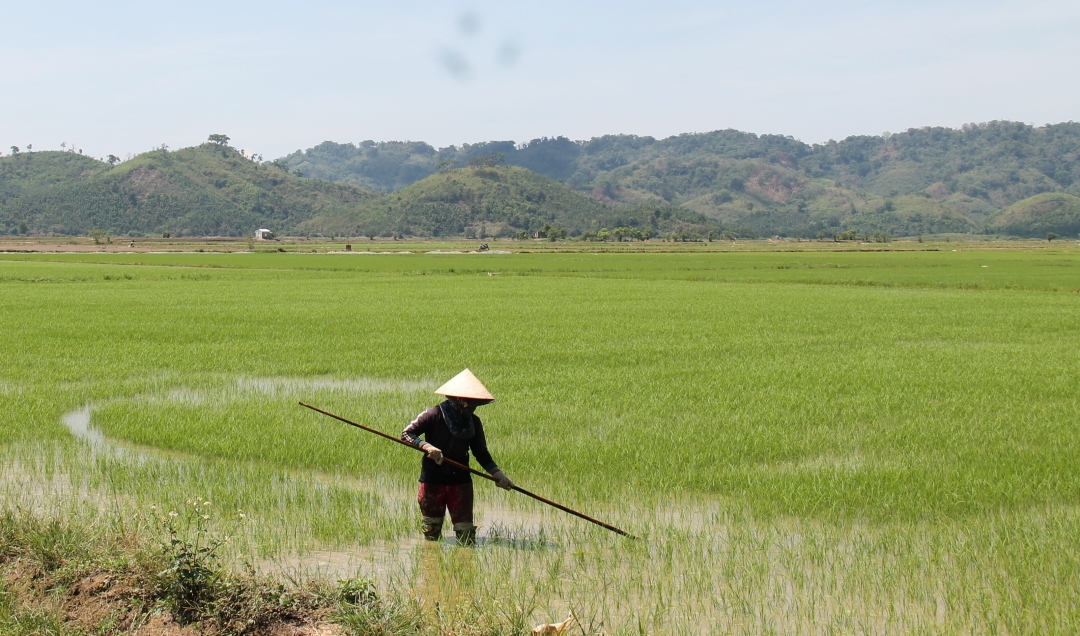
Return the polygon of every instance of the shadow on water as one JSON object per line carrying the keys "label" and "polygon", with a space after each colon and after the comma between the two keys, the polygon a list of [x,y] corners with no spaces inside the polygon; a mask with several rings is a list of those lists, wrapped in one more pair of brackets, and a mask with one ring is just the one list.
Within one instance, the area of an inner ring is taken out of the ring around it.
{"label": "shadow on water", "polygon": [[[484,526],[480,526],[481,533],[476,540],[477,547],[484,548],[499,548],[520,551],[529,551],[534,552],[558,549],[564,547],[554,541],[546,534],[541,520],[537,518],[537,522],[531,526],[540,529],[534,532],[525,531],[520,523],[511,526],[499,521],[493,521],[485,530]],[[502,511],[495,510],[493,514],[486,514],[485,517],[499,517]],[[514,515],[519,521],[527,516],[518,513]]]}
{"label": "shadow on water", "polygon": [[483,548],[503,548],[521,551],[533,551],[531,552],[559,549],[559,545],[543,539],[534,540],[526,539],[509,539],[497,537],[478,537],[476,540],[476,547]]}

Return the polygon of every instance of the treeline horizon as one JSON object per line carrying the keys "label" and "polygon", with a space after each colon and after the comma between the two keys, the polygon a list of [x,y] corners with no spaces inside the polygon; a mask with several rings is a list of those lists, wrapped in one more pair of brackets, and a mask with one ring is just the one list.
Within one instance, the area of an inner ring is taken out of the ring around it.
{"label": "treeline horizon", "polygon": [[[73,150],[22,152],[0,158],[0,233],[84,233],[97,228],[118,232],[229,235],[250,234],[253,224],[287,233],[352,231],[354,235],[493,236],[538,235],[546,227],[558,236],[597,236],[611,218],[635,209],[625,236],[656,236],[665,229],[645,223],[663,210],[676,211],[684,235],[784,236],[818,238],[850,234],[908,236],[951,233],[1076,236],[1080,231],[1080,124],[1072,122],[1036,127],[1021,123],[996,121],[957,128],[927,127],[886,135],[853,137],[811,145],[783,135],[759,135],[732,130],[682,134],[662,139],[632,135],[607,135],[582,141],[550,136],[525,142],[493,141],[436,148],[424,142],[328,142],[269,161],[231,148],[227,135],[215,134],[202,146],[171,151],[163,146],[124,161],[110,154],[103,162]],[[547,180],[537,180],[509,169],[523,169]]]}
{"label": "treeline horizon", "polygon": [[[1074,197],[1080,194],[1080,124],[1069,122],[1036,127],[1017,122],[996,121],[957,128],[925,127],[884,135],[864,135],[810,145],[786,135],[759,135],[733,130],[681,134],[663,139],[632,135],[605,135],[582,142],[551,136],[525,142],[495,141],[436,149],[423,142],[362,142],[358,144],[324,143],[277,161],[306,175],[390,193],[444,169],[491,155],[556,180],[572,189],[613,205],[661,204],[682,207],[758,235],[833,236],[854,230],[862,236],[877,233],[905,236],[942,233],[1008,233],[1032,237],[1054,230],[1071,236],[1080,231]],[[1007,208],[1038,195],[1045,195],[1006,212]]]}

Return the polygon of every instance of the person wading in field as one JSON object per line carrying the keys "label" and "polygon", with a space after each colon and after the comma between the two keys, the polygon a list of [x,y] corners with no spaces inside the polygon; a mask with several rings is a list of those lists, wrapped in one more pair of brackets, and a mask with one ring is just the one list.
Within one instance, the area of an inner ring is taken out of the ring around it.
{"label": "person wading in field", "polygon": [[402,431],[401,439],[426,452],[421,466],[418,500],[422,518],[422,530],[426,540],[435,541],[440,539],[446,511],[450,514],[454,531],[460,544],[469,545],[474,543],[476,528],[473,523],[473,487],[470,473],[443,463],[444,457],[465,465],[469,464],[470,449],[479,463],[495,479],[499,488],[510,489],[513,483],[497,466],[488,450],[482,422],[474,413],[475,407],[494,402],[494,397],[467,368],[434,392],[448,398],[437,406],[425,410]]}

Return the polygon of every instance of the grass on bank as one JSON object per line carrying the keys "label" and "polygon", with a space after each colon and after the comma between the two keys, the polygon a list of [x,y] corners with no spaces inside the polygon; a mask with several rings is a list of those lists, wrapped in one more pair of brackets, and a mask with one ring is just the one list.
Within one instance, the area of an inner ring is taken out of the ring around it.
{"label": "grass on bank", "polygon": [[[195,634],[265,634],[288,627],[332,623],[350,626],[365,634],[415,634],[425,632],[418,609],[394,605],[378,598],[369,581],[344,579],[336,584],[320,579],[295,580],[284,583],[271,577],[231,570],[217,558],[216,547],[224,540],[201,529],[179,535],[165,516],[157,529],[140,528],[120,523],[103,527],[81,524],[78,520],[44,519],[26,512],[6,511],[0,518],[0,630],[13,636],[52,634],[176,633],[169,625],[190,626]],[[185,513],[201,515],[202,509]]]}

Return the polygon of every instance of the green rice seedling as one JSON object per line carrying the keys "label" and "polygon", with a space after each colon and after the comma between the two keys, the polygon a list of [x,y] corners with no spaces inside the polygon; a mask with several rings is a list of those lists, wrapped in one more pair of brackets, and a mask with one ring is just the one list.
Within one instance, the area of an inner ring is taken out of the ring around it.
{"label": "green rice seedling", "polygon": [[[497,255],[130,254],[0,255],[0,351],[10,363],[0,369],[0,470],[5,508],[27,507],[55,517],[149,529],[196,497],[212,501],[214,532],[239,524],[223,556],[267,569],[322,558],[327,576],[371,577],[379,594],[447,629],[468,621],[510,631],[575,613],[587,631],[610,633],[973,632],[1070,633],[1076,631],[1080,476],[1077,472],[1080,363],[1073,350],[1079,329],[1080,262],[1069,250],[971,250],[952,252],[558,253]],[[481,410],[495,459],[518,482],[644,537],[633,543],[478,482],[481,543],[475,550],[416,542],[415,482],[419,455],[299,408],[301,399],[394,434],[434,399],[432,388],[468,365],[500,399]]]}

